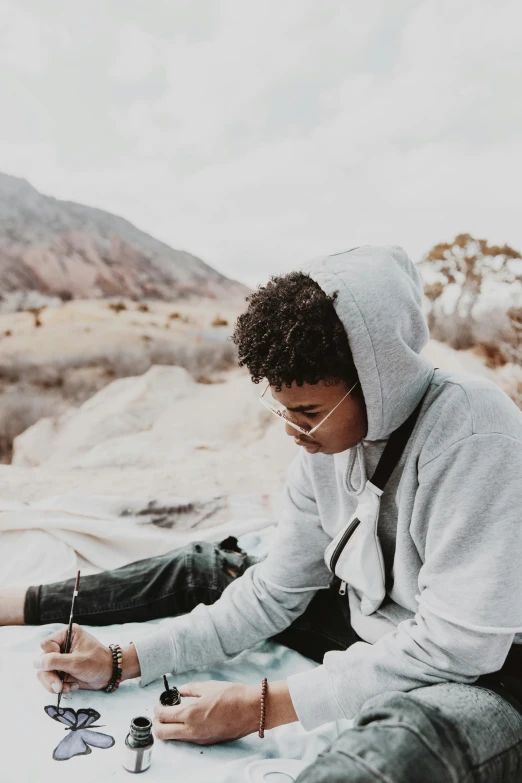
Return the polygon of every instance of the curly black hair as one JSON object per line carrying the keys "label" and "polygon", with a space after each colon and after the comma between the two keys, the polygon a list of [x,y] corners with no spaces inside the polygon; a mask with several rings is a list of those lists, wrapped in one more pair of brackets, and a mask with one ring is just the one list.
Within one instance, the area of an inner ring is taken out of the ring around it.
{"label": "curly black hair", "polygon": [[[254,383],[258,383],[265,377],[278,392],[284,386],[289,388],[294,382],[299,386],[323,381],[328,385],[342,381],[351,386],[359,380],[345,330],[333,306],[338,293],[328,296],[310,276],[301,272],[292,272],[286,275],[271,277],[268,283],[247,297],[248,308],[237,320],[232,338],[237,347],[239,366],[247,366]],[[360,393],[360,384],[354,391]]]}

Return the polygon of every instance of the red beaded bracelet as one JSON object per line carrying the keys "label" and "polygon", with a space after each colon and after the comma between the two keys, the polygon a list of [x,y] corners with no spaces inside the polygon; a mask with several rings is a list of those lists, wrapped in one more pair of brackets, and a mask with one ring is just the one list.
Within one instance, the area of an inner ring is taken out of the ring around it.
{"label": "red beaded bracelet", "polygon": [[113,665],[111,678],[108,685],[104,690],[105,692],[110,693],[114,692],[120,685],[122,678],[122,652],[121,647],[117,644],[110,644],[109,648],[111,651],[113,662],[112,660]]}
{"label": "red beaded bracelet", "polygon": [[267,678],[263,678],[261,688],[260,716],[260,722],[258,735],[260,738],[264,738],[264,733],[266,721],[266,703],[268,683],[267,682]]}

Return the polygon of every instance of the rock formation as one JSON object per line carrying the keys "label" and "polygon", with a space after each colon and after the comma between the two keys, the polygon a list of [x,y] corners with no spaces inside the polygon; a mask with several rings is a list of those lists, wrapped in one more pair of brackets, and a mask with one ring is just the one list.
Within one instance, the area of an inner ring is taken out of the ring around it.
{"label": "rock formation", "polygon": [[41,194],[28,181],[0,173],[0,296],[4,301],[18,297],[23,305],[25,297],[35,292],[48,297],[58,297],[64,300],[123,296],[135,299],[177,299],[189,296],[202,296],[220,299],[247,295],[247,287],[224,276],[190,253],[176,250],[146,234],[124,219],[99,209],[57,199]]}

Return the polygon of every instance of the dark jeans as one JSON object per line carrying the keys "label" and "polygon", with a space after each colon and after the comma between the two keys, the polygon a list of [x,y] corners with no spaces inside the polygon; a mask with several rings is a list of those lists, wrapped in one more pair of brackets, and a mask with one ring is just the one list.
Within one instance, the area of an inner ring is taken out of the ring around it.
{"label": "dark jeans", "polygon": [[[166,555],[145,559],[114,570],[82,578],[80,591],[75,603],[75,622],[85,625],[102,626],[116,623],[137,622],[189,613],[198,603],[211,604],[217,600],[227,586],[258,560],[239,550],[235,537],[229,537],[218,545],[206,542],[194,543]],[[337,585],[332,585],[332,589],[319,591],[304,614],[287,629],[276,636],[275,640],[320,663],[328,650],[343,650],[360,639],[351,627],[347,602],[339,600]],[[56,622],[68,623],[74,579],[57,583],[28,588],[24,610],[24,622],[30,626]]]}
{"label": "dark jeans", "polygon": [[[356,716],[353,728],[341,734],[328,753],[321,756],[299,777],[299,783],[342,783],[348,781],[367,783],[513,783],[522,782],[522,666],[516,650],[512,652],[501,672],[482,677],[473,685],[450,683],[424,687],[408,692],[389,692],[370,699]],[[136,562],[118,569],[83,578],[75,609],[75,619],[79,624],[97,625],[141,621],[187,613],[200,603],[210,604],[216,601],[226,587],[256,561],[238,548],[236,538],[230,537],[220,544],[196,543],[166,555]],[[319,591],[301,617],[273,639],[319,662],[328,650],[343,650],[360,639],[351,627],[347,600],[338,595],[338,581],[328,590]],[[68,621],[74,579],[28,589],[23,617],[28,625]]]}

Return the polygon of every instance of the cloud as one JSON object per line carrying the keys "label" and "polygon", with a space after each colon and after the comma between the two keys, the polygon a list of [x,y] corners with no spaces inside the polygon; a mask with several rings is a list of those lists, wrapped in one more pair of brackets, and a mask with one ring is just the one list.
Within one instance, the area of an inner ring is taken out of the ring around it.
{"label": "cloud", "polygon": [[[116,211],[172,245],[194,252],[226,273],[254,284],[309,257],[363,242],[401,242],[417,258],[433,243],[465,230],[521,246],[522,236],[517,210],[522,161],[522,104],[518,82],[522,59],[518,43],[520,5],[512,0],[497,3],[439,0],[409,0],[392,8],[382,0],[367,4],[309,0],[267,1],[262,4],[225,0],[214,4],[179,3],[157,3],[143,19],[109,5],[110,15],[93,45],[94,29],[75,22],[73,38],[83,53],[93,48],[92,74],[81,71],[82,84],[91,86],[88,103],[72,93],[60,109],[68,120],[63,137],[57,116],[55,144],[44,163],[37,161],[45,146],[37,131],[17,144],[11,137],[9,150],[19,169],[4,165],[8,148],[0,142],[0,166],[30,178],[42,190]],[[81,66],[71,54],[71,80]],[[61,21],[70,36],[72,23]],[[85,123],[85,107],[93,109]]]}
{"label": "cloud", "polygon": [[50,59],[58,52],[63,52],[71,47],[71,38],[65,27],[59,22],[50,21],[39,14],[23,8],[17,3],[4,0],[2,7],[2,24],[0,28],[0,62],[2,66],[26,73],[41,73],[48,65]]}
{"label": "cloud", "polygon": [[145,80],[164,66],[170,42],[159,38],[138,27],[135,22],[125,23],[115,36],[115,52],[110,73],[112,80],[125,84],[131,84]]}

